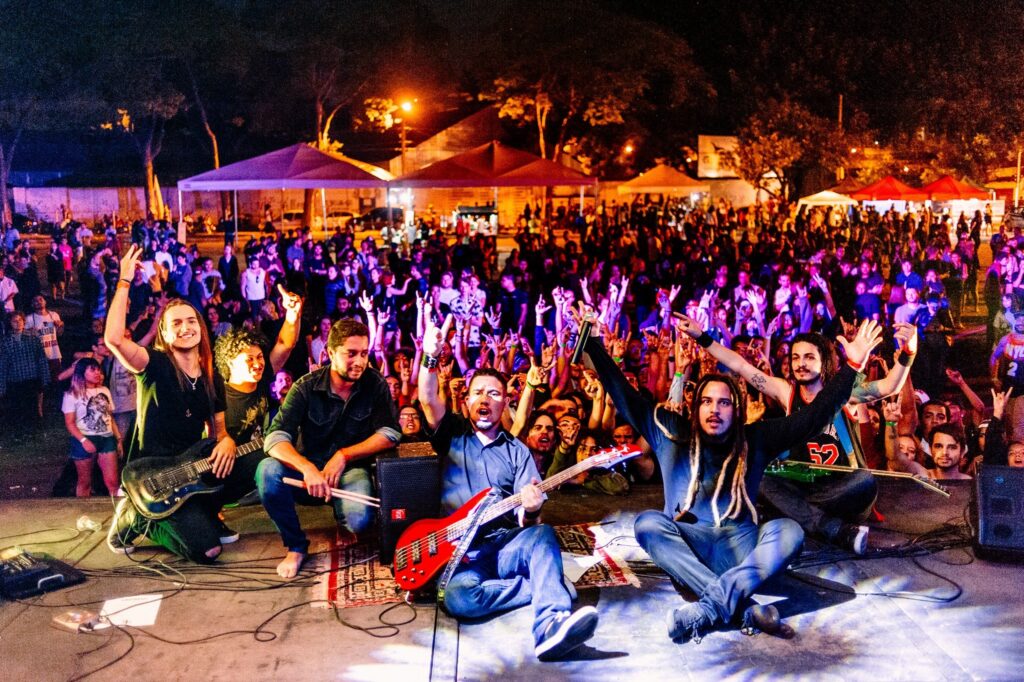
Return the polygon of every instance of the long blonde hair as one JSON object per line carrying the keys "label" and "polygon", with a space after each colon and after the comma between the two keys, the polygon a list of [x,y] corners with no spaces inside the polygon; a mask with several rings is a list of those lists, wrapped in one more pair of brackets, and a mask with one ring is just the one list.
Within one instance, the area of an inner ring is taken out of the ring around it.
{"label": "long blonde hair", "polygon": [[200,330],[200,342],[198,348],[201,379],[212,410],[215,403],[213,375],[214,358],[209,335],[203,316],[192,304],[183,299],[177,298],[169,300],[158,321],[158,331],[154,345],[154,349],[164,352],[168,357],[175,369],[180,387],[184,392],[187,380],[185,373],[178,364],[172,348],[164,339],[165,324],[168,311],[175,307],[186,306],[192,309],[196,314]]}
{"label": "long blonde hair", "polygon": [[[689,457],[691,473],[684,504],[676,518],[680,518],[687,513],[695,501],[702,476],[702,432],[699,419],[699,401],[706,386],[714,381],[728,386],[734,406],[733,422],[726,440],[730,447],[730,452],[723,462],[717,478],[711,503],[715,527],[719,527],[723,518],[737,519],[745,507],[750,513],[754,523],[758,523],[758,514],[746,488],[745,479],[748,461],[748,449],[745,432],[746,414],[746,402],[738,385],[732,377],[719,374],[711,374],[703,377],[694,392],[694,404],[691,408],[691,434],[689,446]],[[728,473],[730,463],[733,468],[730,486],[731,500],[723,516],[718,510],[718,499]]]}

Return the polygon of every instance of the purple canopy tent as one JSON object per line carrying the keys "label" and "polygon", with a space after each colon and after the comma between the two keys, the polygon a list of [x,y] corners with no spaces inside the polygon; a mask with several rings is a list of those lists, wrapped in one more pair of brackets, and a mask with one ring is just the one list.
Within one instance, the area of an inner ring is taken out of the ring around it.
{"label": "purple canopy tent", "polygon": [[[387,170],[335,153],[325,152],[303,142],[178,181],[179,215],[181,211],[181,192],[186,191],[233,191],[233,210],[236,233],[238,228],[237,191],[242,190],[285,189],[333,189],[386,188],[393,177]],[[326,198],[322,193],[324,219],[326,224]]]}

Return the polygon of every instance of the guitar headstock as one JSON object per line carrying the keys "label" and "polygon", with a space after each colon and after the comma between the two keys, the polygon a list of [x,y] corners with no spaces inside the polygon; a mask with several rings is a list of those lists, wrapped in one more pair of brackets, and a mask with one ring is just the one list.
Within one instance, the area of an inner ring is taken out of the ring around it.
{"label": "guitar headstock", "polygon": [[912,476],[915,480],[924,486],[948,498],[951,494],[949,490],[934,480],[919,474]]}
{"label": "guitar headstock", "polygon": [[609,448],[601,449],[586,459],[587,463],[596,466],[606,468],[641,454],[642,450],[638,445],[630,444]]}

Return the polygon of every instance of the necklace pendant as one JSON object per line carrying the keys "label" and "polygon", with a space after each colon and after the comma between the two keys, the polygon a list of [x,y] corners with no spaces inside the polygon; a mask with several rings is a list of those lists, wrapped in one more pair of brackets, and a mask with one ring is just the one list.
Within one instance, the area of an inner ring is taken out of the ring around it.
{"label": "necklace pendant", "polygon": [[192,415],[190,409],[186,409],[186,410],[185,414],[186,418],[190,418]]}

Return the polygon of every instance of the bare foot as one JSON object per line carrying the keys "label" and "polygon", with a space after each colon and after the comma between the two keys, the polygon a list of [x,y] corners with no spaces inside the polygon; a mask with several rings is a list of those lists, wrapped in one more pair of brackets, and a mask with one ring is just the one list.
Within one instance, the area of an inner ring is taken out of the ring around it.
{"label": "bare foot", "polygon": [[302,553],[289,551],[281,562],[277,565],[277,572],[280,577],[287,579],[294,578],[297,574],[305,558],[305,554]]}
{"label": "bare foot", "polygon": [[357,535],[348,529],[339,527],[337,535],[337,546],[340,550],[358,543],[359,539]]}

